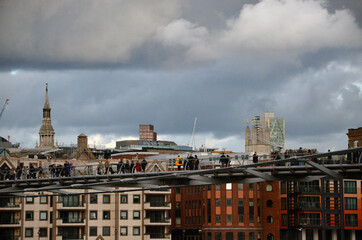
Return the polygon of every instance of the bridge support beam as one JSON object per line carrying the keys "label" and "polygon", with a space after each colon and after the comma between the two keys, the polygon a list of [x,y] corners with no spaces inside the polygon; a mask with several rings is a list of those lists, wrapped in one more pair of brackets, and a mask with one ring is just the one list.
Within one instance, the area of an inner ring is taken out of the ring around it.
{"label": "bridge support beam", "polygon": [[306,163],[310,165],[324,173],[335,179],[340,179],[343,177],[337,173],[336,172],[325,167],[319,164],[312,161],[307,161]]}

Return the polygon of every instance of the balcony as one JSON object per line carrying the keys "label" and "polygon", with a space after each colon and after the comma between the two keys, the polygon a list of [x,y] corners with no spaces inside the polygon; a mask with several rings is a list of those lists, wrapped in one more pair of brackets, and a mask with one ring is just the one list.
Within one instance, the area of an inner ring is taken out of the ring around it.
{"label": "balcony", "polygon": [[299,225],[302,226],[309,227],[307,226],[312,227],[320,227],[321,225],[321,219],[319,218],[299,218]]}
{"label": "balcony", "polygon": [[57,219],[57,225],[61,225],[65,226],[63,225],[78,226],[84,226],[85,224],[84,218],[65,218],[61,219]]}
{"label": "balcony", "polygon": [[299,191],[298,192],[303,194],[304,193],[309,193],[320,194],[321,192],[321,188],[318,186],[309,186],[305,185],[307,186],[299,186],[298,189]]}
{"label": "balcony", "polygon": [[77,203],[71,203],[57,202],[57,207],[59,210],[66,209],[70,209],[68,208],[74,209],[85,210],[86,208],[85,204],[83,202]]}
{"label": "balcony", "polygon": [[20,207],[20,203],[14,202],[16,203],[12,202],[1,202],[0,204],[0,208],[16,208]]}
{"label": "balcony", "polygon": [[0,218],[0,228],[3,227],[7,228],[12,227],[20,227],[20,219],[16,219]]}
{"label": "balcony", "polygon": [[161,209],[170,210],[171,208],[171,204],[169,202],[161,201],[152,201],[148,202],[145,202],[145,206],[144,204],[145,209],[150,209],[150,208],[154,209],[158,210],[156,209]]}
{"label": "balcony", "polygon": [[165,226],[170,225],[170,219],[166,218],[150,217],[146,218],[145,217],[144,224],[147,225],[151,225],[158,226],[162,225]]}
{"label": "balcony", "polygon": [[146,233],[146,235],[144,235],[144,240],[160,240],[171,239],[170,235],[163,234],[159,233]]}
{"label": "balcony", "polygon": [[319,210],[321,209],[321,205],[320,202],[299,202],[296,204],[296,208],[298,208],[300,210]]}

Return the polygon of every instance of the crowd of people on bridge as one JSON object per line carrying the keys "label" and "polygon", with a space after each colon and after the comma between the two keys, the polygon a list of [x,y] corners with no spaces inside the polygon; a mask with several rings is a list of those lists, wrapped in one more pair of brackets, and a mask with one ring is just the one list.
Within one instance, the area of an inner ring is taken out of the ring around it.
{"label": "crowd of people on bridge", "polygon": [[176,160],[176,164],[177,168],[179,171],[182,170],[181,168],[182,166],[184,171],[185,170],[198,170],[200,162],[197,156],[198,155],[195,155],[189,154],[186,159],[182,159],[179,154]]}
{"label": "crowd of people on bridge", "polygon": [[135,160],[121,159],[120,160],[116,165],[116,170],[111,166],[115,164],[110,164],[107,160],[104,165],[101,163],[98,164],[97,169],[97,173],[98,175],[107,174],[115,174],[128,173],[145,172],[146,170],[147,164],[148,164],[146,160],[144,159],[140,162],[139,160],[133,161]]}

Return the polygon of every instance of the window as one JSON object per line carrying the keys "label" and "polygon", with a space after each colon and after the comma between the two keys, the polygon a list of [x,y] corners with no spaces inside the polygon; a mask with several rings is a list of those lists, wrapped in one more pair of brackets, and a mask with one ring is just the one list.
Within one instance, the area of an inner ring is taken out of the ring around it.
{"label": "window", "polygon": [[121,203],[128,203],[128,196],[126,195],[121,195]]}
{"label": "window", "polygon": [[110,219],[110,211],[103,211],[103,219]]}
{"label": "window", "polygon": [[347,193],[357,193],[356,181],[345,181],[344,184],[344,192]]}
{"label": "window", "polygon": [[232,206],[232,199],[231,198],[227,198],[226,200],[227,206]]}
{"label": "window", "polygon": [[25,237],[33,237],[33,228],[26,228],[25,231]]}
{"label": "window", "polygon": [[226,186],[226,190],[232,190],[232,183],[227,183]]}
{"label": "window", "polygon": [[273,186],[271,184],[267,184],[266,187],[266,191],[268,192],[272,192],[273,190]]}
{"label": "window", "polygon": [[46,196],[41,196],[40,199],[40,204],[47,204],[48,202],[48,197]]}
{"label": "window", "polygon": [[286,198],[281,198],[281,210],[286,210],[286,204],[287,206],[286,202]]}
{"label": "window", "polygon": [[140,227],[133,227],[133,235],[140,235]]}
{"label": "window", "polygon": [[103,203],[105,204],[109,204],[110,202],[110,195],[103,195]]}
{"label": "window", "polygon": [[348,210],[357,210],[357,198],[352,198],[346,197],[345,200],[345,209]]}
{"label": "window", "polygon": [[216,215],[215,223],[216,221],[216,223],[220,223],[221,221],[221,215]]}
{"label": "window", "polygon": [[[58,198],[58,201],[62,203],[64,207],[74,207],[83,206],[83,200],[84,196],[81,197],[77,195],[73,195],[65,196],[60,195]],[[50,199],[52,199],[51,197]]]}
{"label": "window", "polygon": [[282,181],[281,181],[280,185],[281,184],[280,188],[281,186],[281,194],[286,194],[286,182]]}
{"label": "window", "polygon": [[123,236],[127,235],[127,227],[121,227],[120,230],[120,235]]}
{"label": "window", "polygon": [[133,211],[133,219],[140,219],[140,211]]}
{"label": "window", "polygon": [[268,224],[272,224],[273,222],[273,217],[272,216],[268,216],[267,218],[267,222]]}
{"label": "window", "polygon": [[358,226],[358,223],[357,214],[346,214],[345,217],[345,225],[348,226]]}
{"label": "window", "polygon": [[238,240],[245,240],[245,232],[238,232]]}
{"label": "window", "polygon": [[121,211],[121,219],[127,219],[128,217],[128,211]]}
{"label": "window", "polygon": [[287,226],[287,215],[286,214],[282,214],[281,223],[282,226]]}
{"label": "window", "polygon": [[249,186],[249,190],[253,190],[253,185],[254,187],[253,183],[250,183]]}
{"label": "window", "polygon": [[39,220],[47,220],[47,212],[45,211],[41,211],[40,214],[39,218],[41,219]]}
{"label": "window", "polygon": [[209,232],[207,234],[207,240],[212,240],[212,234],[213,233]]}
{"label": "window", "polygon": [[238,199],[238,221],[240,222],[244,222],[244,199]]}
{"label": "window", "polygon": [[255,233],[254,232],[250,232],[249,235],[249,240],[255,240]]}
{"label": "window", "polygon": [[228,223],[232,223],[232,215],[226,215],[226,222]]}
{"label": "window", "polygon": [[97,202],[97,195],[95,194],[91,194],[90,197],[90,203],[92,204],[96,204]]}
{"label": "window", "polygon": [[110,227],[103,227],[103,236],[110,236]]}
{"label": "window", "polygon": [[39,237],[47,237],[47,228],[40,228],[39,231]]}
{"label": "window", "polygon": [[26,202],[27,204],[31,204],[34,203],[34,198],[32,197],[26,197]]}
{"label": "window", "polygon": [[258,181],[257,186],[257,191],[260,191],[260,183]]}
{"label": "window", "polygon": [[254,223],[254,202],[252,198],[250,198],[249,201],[249,221],[250,223]]}
{"label": "window", "polygon": [[140,203],[140,195],[133,195],[133,203]]}
{"label": "window", "polygon": [[239,183],[238,186],[238,190],[243,190],[244,184]]}
{"label": "window", "polygon": [[90,219],[93,220],[97,219],[97,211],[90,211]]}
{"label": "window", "polygon": [[233,232],[226,232],[226,240],[233,240],[234,239],[233,234]]}
{"label": "window", "polygon": [[97,236],[97,227],[89,227],[89,235],[92,236]]}
{"label": "window", "polygon": [[220,190],[220,185],[215,185],[215,190],[218,191]]}
{"label": "window", "polygon": [[269,201],[268,199],[266,205],[267,207],[268,208],[273,208],[273,201],[269,199]]}
{"label": "window", "polygon": [[33,211],[26,211],[25,218],[26,221],[30,221],[34,220],[34,216],[32,215],[34,214]]}
{"label": "window", "polygon": [[215,206],[218,207],[220,206],[220,198],[216,198],[215,201]]}
{"label": "window", "polygon": [[215,240],[222,240],[222,236],[221,232],[215,232]]}

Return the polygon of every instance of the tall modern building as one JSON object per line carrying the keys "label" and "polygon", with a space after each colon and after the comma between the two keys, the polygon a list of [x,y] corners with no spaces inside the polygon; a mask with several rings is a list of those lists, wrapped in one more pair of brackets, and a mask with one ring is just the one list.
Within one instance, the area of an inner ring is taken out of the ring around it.
{"label": "tall modern building", "polygon": [[251,130],[249,126],[249,121],[247,122],[247,126],[245,132],[245,152],[269,153],[279,151],[284,151],[285,147],[285,120],[282,118],[276,118],[272,112],[263,112],[258,116],[254,116]]}
{"label": "tall modern building", "polygon": [[45,103],[43,109],[43,119],[41,127],[39,131],[39,145],[36,147],[43,148],[53,148],[55,147],[54,142],[54,137],[55,133],[53,127],[51,123],[51,110],[48,97],[48,83],[46,83],[46,88]]}
{"label": "tall modern building", "polygon": [[260,113],[260,119],[262,123],[263,128],[265,128],[268,123],[268,125],[270,133],[270,142],[274,144],[271,145],[271,151],[274,152],[280,150],[284,150],[285,148],[285,120],[286,119],[282,118],[275,117],[273,112],[264,112]]}

